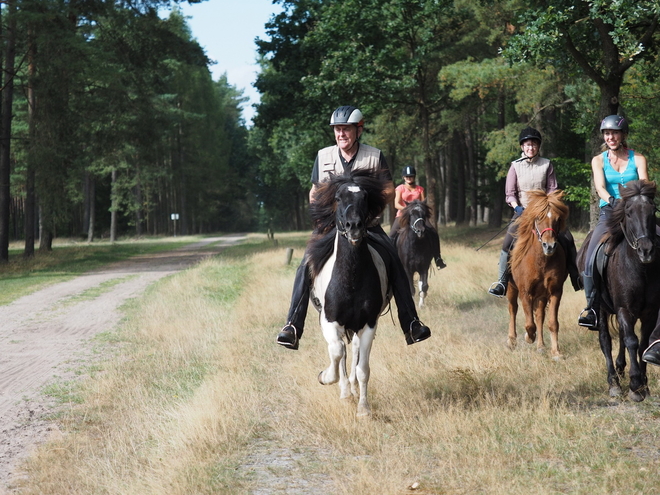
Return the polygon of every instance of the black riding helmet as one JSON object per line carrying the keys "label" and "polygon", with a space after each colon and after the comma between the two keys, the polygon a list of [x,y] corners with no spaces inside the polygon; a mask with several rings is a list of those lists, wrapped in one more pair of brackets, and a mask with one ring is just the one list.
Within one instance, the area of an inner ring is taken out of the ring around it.
{"label": "black riding helmet", "polygon": [[405,166],[402,171],[402,177],[411,176],[416,176],[416,172],[415,167],[411,166]]}
{"label": "black riding helmet", "polygon": [[330,124],[331,126],[342,125],[355,125],[359,127],[364,125],[364,120],[363,115],[360,110],[352,106],[341,106],[334,111],[331,117]]}
{"label": "black riding helmet", "polygon": [[534,139],[538,141],[540,146],[542,141],[542,137],[540,132],[535,129],[530,127],[526,127],[526,128],[522,130],[519,136],[519,144],[522,144],[526,140],[530,139]]}
{"label": "black riding helmet", "polygon": [[621,116],[617,115],[609,115],[602,120],[600,127],[601,134],[605,130],[618,130],[626,134],[629,132],[629,126],[625,118]]}

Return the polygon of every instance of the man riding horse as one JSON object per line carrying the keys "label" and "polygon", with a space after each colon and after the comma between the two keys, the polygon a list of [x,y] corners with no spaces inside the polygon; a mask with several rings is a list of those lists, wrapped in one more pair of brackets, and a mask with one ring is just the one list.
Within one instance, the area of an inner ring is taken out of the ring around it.
{"label": "man riding horse", "polygon": [[[309,195],[311,204],[318,184],[326,180],[332,175],[338,175],[356,169],[366,169],[375,171],[388,170],[387,162],[379,149],[359,143],[359,138],[363,132],[364,120],[361,111],[353,106],[343,106],[336,109],[331,116],[330,123],[334,131],[336,145],[321,149],[317,155],[312,174],[312,187]],[[398,311],[398,317],[408,345],[427,339],[431,334],[430,329],[419,320],[405,272],[394,246],[377,221],[368,228],[369,233],[368,242],[383,258],[386,262]],[[276,342],[286,348],[297,350],[303,331],[309,300],[311,282],[305,254],[296,273],[291,302],[286,324],[278,334]],[[390,176],[386,192],[390,202],[394,195],[394,187]]]}

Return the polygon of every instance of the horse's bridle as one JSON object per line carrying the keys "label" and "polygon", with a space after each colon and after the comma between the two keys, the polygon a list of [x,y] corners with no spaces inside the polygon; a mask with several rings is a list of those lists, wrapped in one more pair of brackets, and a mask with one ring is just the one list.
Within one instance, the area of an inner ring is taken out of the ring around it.
{"label": "horse's bridle", "polygon": [[648,235],[644,234],[635,238],[633,241],[631,241],[627,232],[627,230],[624,225],[623,222],[620,222],[620,226],[624,235],[625,238],[628,244],[633,250],[637,250],[639,246],[639,245],[638,241],[644,238],[648,238]]}
{"label": "horse's bridle", "polygon": [[417,223],[421,221],[422,222],[424,222],[424,219],[422,217],[418,217],[410,226],[413,231],[417,236],[421,236],[421,235],[423,232],[423,230],[416,227]]}
{"label": "horse's bridle", "polygon": [[542,236],[546,231],[550,231],[554,233],[556,238],[557,237],[557,233],[554,229],[550,227],[543,229],[543,231],[539,231],[538,225],[537,224],[537,220],[535,220],[534,225],[534,230],[536,234],[539,241],[539,242],[543,242],[542,240]]}
{"label": "horse's bridle", "polygon": [[342,213],[340,218],[337,223],[338,223],[337,228],[338,233],[347,238],[348,234],[345,227],[345,223],[344,220],[345,220],[348,209],[352,207],[354,205],[352,204],[348,204]]}

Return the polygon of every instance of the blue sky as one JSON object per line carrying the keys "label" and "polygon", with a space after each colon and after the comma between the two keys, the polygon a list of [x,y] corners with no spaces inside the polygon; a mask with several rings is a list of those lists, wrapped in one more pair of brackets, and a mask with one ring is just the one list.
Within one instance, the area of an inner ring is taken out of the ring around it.
{"label": "blue sky", "polygon": [[251,125],[254,110],[251,105],[259,101],[259,93],[250,85],[255,81],[258,70],[255,38],[266,39],[265,25],[274,14],[282,11],[281,4],[274,5],[272,0],[208,0],[201,3],[191,5],[186,2],[180,4],[183,14],[188,17],[187,22],[191,29],[193,36],[205,50],[208,57],[218,63],[210,67],[214,81],[226,72],[229,83],[238,89],[242,89],[244,95],[251,100],[243,106],[243,115],[247,124]]}

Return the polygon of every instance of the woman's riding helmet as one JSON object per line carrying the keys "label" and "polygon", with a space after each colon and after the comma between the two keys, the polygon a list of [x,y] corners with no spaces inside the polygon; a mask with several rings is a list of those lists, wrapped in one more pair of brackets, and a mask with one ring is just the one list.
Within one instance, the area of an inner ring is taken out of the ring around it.
{"label": "woman's riding helmet", "polygon": [[331,117],[330,124],[331,126],[340,125],[348,125],[352,124],[359,127],[364,125],[364,120],[363,115],[360,110],[352,106],[341,106],[334,111]]}
{"label": "woman's riding helmet", "polygon": [[525,140],[532,139],[538,140],[540,146],[542,141],[542,137],[540,132],[535,129],[530,127],[526,127],[526,128],[522,130],[519,136],[519,144],[522,144]]}
{"label": "woman's riding helmet", "polygon": [[414,167],[412,166],[406,166],[405,168],[404,166],[402,173],[402,177],[411,176],[416,176],[416,171]]}
{"label": "woman's riding helmet", "polygon": [[617,115],[611,115],[604,118],[601,123],[600,128],[601,133],[605,130],[618,130],[624,133],[624,134],[629,132],[629,126],[625,118],[621,116]]}

